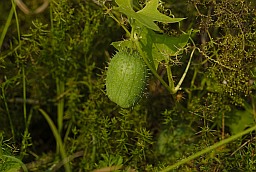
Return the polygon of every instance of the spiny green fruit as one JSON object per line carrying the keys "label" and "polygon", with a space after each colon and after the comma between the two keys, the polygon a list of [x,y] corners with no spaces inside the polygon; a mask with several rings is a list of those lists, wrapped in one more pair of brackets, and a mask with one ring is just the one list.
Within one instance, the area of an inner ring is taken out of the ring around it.
{"label": "spiny green fruit", "polygon": [[110,100],[114,102],[118,105],[123,108],[128,108],[134,106],[138,101],[143,93],[146,83],[147,70],[146,66],[140,56],[136,53],[130,53],[121,51],[116,53],[109,63],[106,79],[106,91],[108,96]]}

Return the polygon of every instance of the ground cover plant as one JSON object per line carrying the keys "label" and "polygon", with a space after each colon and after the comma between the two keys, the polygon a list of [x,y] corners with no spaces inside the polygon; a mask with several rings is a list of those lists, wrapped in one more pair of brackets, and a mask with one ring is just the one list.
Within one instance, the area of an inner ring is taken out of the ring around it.
{"label": "ground cover plant", "polygon": [[255,171],[256,165],[255,146],[256,90],[256,19],[255,2],[248,0],[228,0],[216,1],[190,0],[182,1],[170,0],[166,1],[150,0],[92,0],[32,1],[10,0],[0,3],[0,167],[0,171],[92,171],[96,172],[115,171],[163,171]]}

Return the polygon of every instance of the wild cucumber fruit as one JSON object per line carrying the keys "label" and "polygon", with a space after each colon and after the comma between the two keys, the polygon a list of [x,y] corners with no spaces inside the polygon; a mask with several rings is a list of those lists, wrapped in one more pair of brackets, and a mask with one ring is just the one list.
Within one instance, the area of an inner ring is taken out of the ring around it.
{"label": "wild cucumber fruit", "polygon": [[141,96],[145,87],[146,83],[147,69],[143,61],[139,55],[135,53],[130,53],[122,51],[116,53],[109,63],[106,79],[106,91],[108,96],[110,100],[114,102],[118,105],[123,108],[128,108],[132,106],[137,103]]}

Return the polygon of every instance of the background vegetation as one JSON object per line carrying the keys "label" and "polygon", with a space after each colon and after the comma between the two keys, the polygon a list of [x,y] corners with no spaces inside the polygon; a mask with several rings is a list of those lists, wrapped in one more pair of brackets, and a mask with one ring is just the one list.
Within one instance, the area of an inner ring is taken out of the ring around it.
{"label": "background vegetation", "polygon": [[[196,46],[196,51],[193,57],[191,66],[180,91],[171,96],[153,75],[149,76],[147,88],[143,99],[133,109],[122,109],[109,100],[105,94],[105,67],[116,50],[111,46],[111,42],[122,40],[126,36],[120,25],[129,26],[124,16],[114,9],[115,1],[91,1],[75,0],[50,1],[48,7],[40,13],[25,14],[13,1],[0,2],[0,148],[0,171],[16,170],[21,169],[31,171],[102,171],[160,171],[171,165],[216,143],[255,125],[256,111],[256,19],[255,2],[248,0],[211,0],[207,1],[199,0],[166,0],[158,7],[162,13],[187,18],[178,24],[159,24],[166,34],[173,36],[190,29],[199,30],[191,36]],[[250,133],[217,148],[176,168],[177,171],[256,171],[255,132]],[[175,83],[182,74],[187,64],[190,53],[191,41],[185,49],[183,54],[173,59],[172,70]],[[44,2],[23,0],[32,11],[36,9]],[[157,73],[167,80],[165,67],[160,65]],[[140,0],[137,6],[142,8],[145,2]],[[119,24],[112,19],[111,14],[119,20]]]}

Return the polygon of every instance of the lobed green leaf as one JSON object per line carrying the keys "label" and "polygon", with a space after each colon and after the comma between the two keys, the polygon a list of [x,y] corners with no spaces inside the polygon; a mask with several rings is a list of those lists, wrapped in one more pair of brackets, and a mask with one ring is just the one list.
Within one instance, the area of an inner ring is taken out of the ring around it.
{"label": "lobed green leaf", "polygon": [[127,17],[131,19],[135,19],[138,22],[144,26],[148,28],[156,31],[160,31],[160,28],[154,23],[155,21],[159,22],[170,23],[174,23],[182,21],[182,20],[186,18],[172,18],[161,13],[157,10],[157,9],[159,2],[158,0],[152,0],[146,3],[146,5],[143,9],[136,12],[133,9],[133,0],[116,0],[116,4],[117,3],[119,7],[118,8],[120,12],[121,12],[128,16]]}

